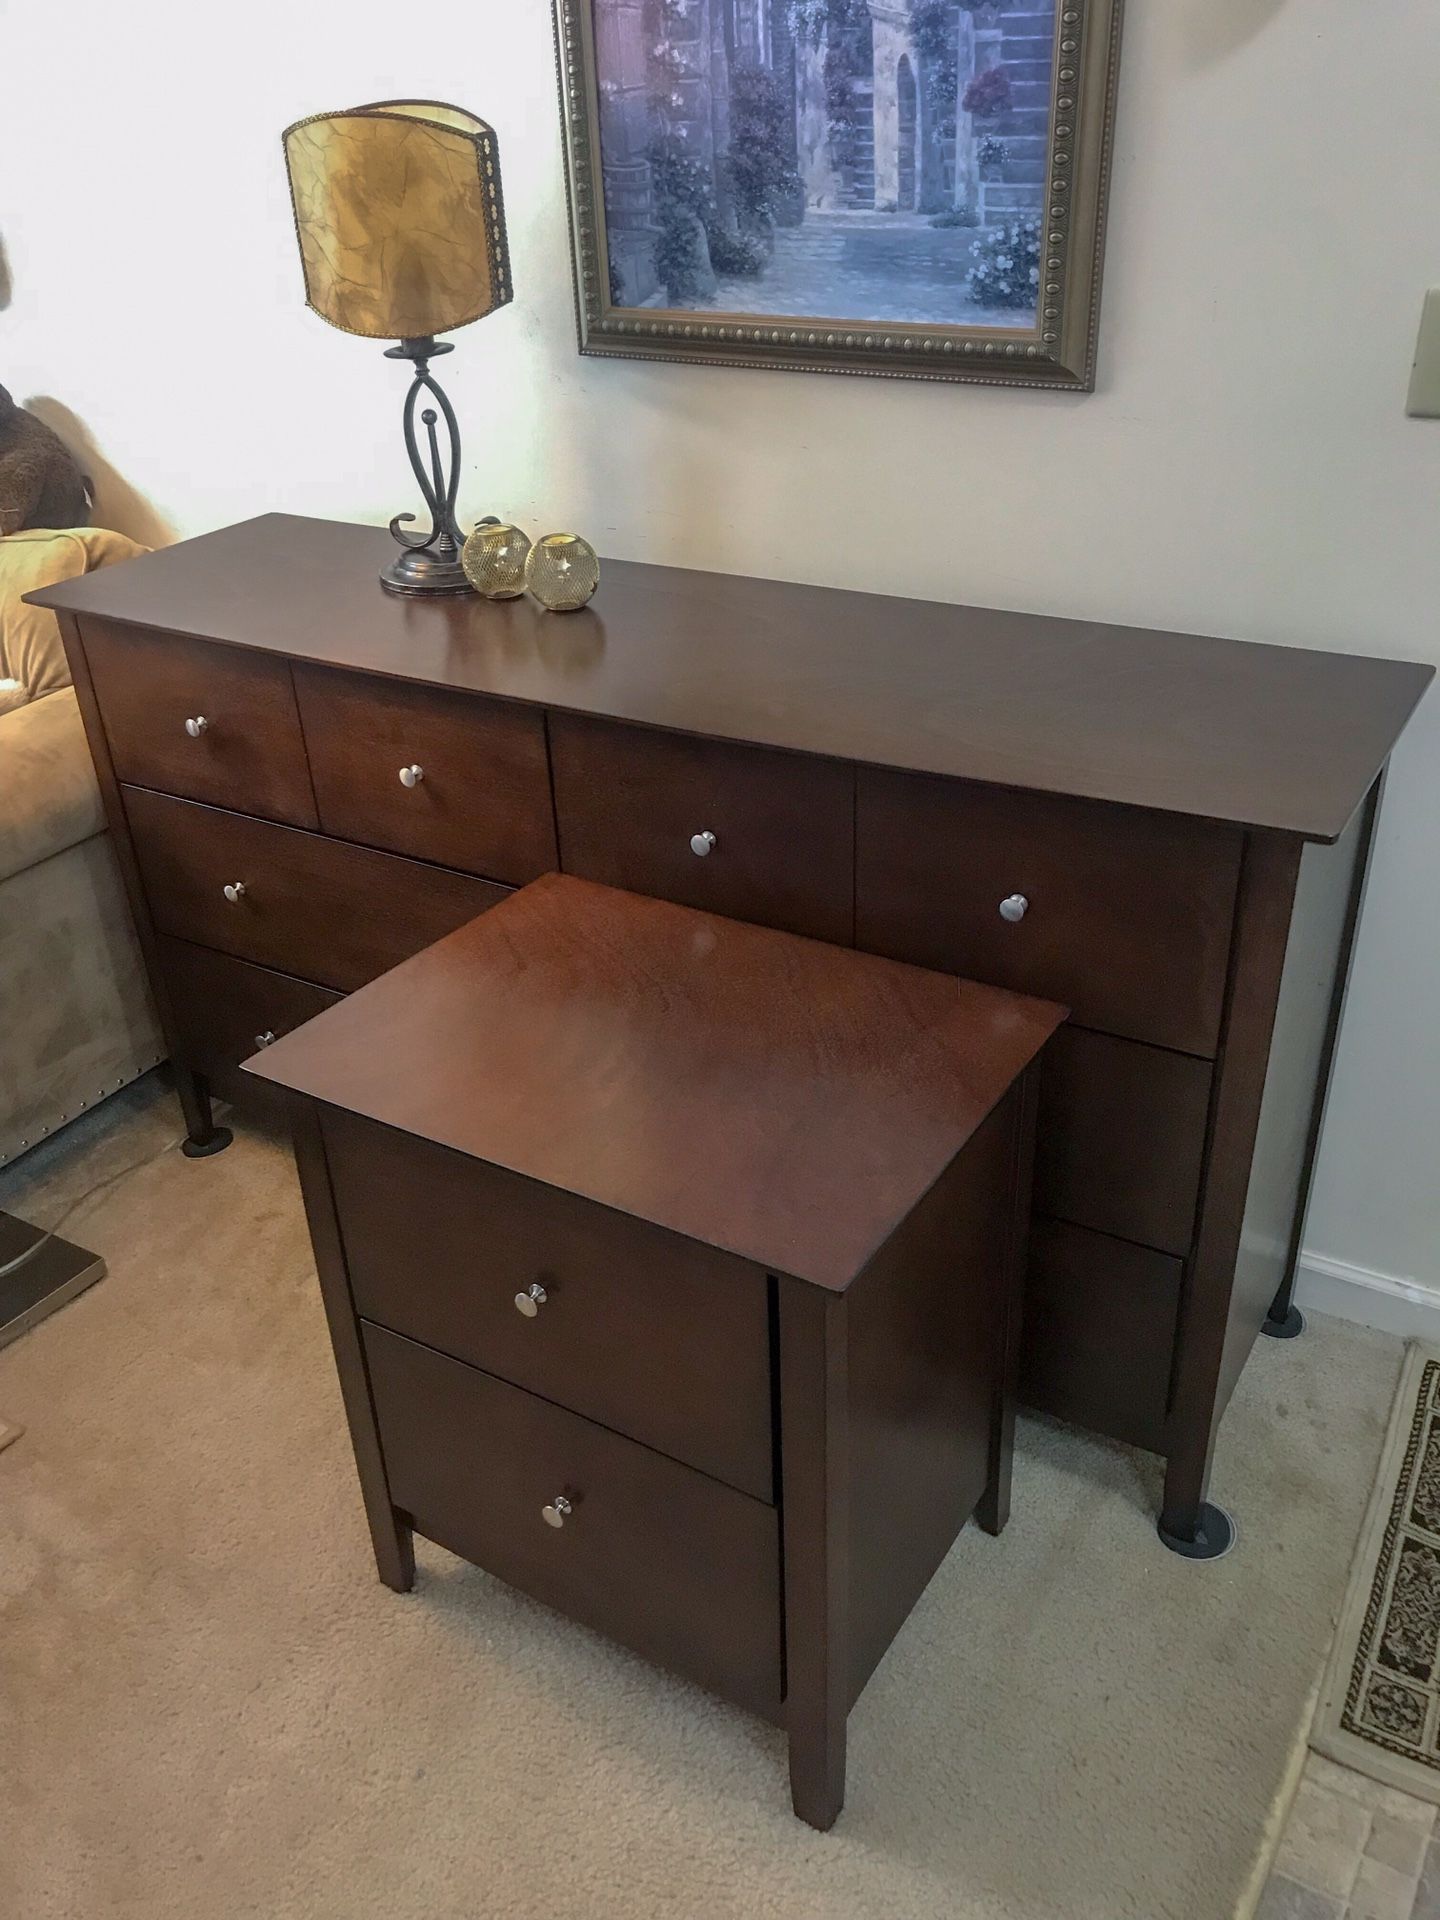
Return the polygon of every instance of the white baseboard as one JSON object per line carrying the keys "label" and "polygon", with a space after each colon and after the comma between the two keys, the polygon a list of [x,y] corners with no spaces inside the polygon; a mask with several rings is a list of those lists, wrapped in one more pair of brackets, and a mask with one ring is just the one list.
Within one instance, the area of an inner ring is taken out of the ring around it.
{"label": "white baseboard", "polygon": [[1296,1301],[1303,1309],[1326,1313],[1390,1333],[1440,1342],[1440,1289],[1308,1251],[1302,1253],[1297,1272]]}

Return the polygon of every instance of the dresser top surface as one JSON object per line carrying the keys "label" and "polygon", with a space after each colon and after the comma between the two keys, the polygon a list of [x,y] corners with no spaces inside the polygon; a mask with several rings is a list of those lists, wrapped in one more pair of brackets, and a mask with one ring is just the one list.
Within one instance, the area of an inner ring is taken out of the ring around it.
{"label": "dresser top surface", "polygon": [[273,513],[31,595],[52,607],[373,672],[678,731],[1007,786],[1106,800],[1333,840],[1352,817],[1435,671],[1428,665],[915,600],[628,562],[604,562],[598,598],[582,612],[552,616],[531,600],[407,599],[385,593],[375,575],[395,546],[386,530]]}
{"label": "dresser top surface", "polygon": [[1053,1004],[552,873],[281,1038],[246,1065],[258,1077],[818,1285],[841,1290],[920,1200],[1065,1017]]}

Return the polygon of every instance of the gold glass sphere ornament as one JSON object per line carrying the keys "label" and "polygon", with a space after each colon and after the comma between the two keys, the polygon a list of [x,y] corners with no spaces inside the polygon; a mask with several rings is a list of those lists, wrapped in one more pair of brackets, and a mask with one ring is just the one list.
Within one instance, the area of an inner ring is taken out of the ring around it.
{"label": "gold glass sphere ornament", "polygon": [[559,533],[542,536],[532,547],[526,562],[525,583],[530,592],[549,610],[560,612],[577,610],[587,604],[597,591],[600,575],[599,561],[592,547],[577,534]]}
{"label": "gold glass sphere ornament", "polygon": [[517,598],[525,589],[527,559],[532,550],[529,536],[518,526],[487,521],[478,524],[466,539],[462,554],[463,571],[476,592],[487,599]]}

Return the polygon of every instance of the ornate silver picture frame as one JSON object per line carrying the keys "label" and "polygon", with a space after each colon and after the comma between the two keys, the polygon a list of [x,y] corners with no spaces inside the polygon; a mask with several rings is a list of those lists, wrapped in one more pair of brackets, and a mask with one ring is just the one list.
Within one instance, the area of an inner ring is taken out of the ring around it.
{"label": "ornate silver picture frame", "polygon": [[726,365],[1026,385],[1087,392],[1093,384],[1122,0],[553,0],[581,352]]}

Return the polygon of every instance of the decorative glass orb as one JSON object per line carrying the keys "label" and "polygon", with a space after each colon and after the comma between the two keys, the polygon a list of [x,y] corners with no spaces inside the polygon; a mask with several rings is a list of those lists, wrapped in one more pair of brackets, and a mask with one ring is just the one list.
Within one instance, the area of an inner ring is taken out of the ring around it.
{"label": "decorative glass orb", "polygon": [[599,561],[592,547],[577,534],[560,533],[543,536],[531,548],[526,564],[525,583],[531,593],[549,610],[560,612],[578,610],[592,598],[598,587],[600,574]]}
{"label": "decorative glass orb", "polygon": [[482,522],[467,536],[461,556],[465,574],[477,593],[492,600],[518,597],[525,589],[527,558],[531,552],[531,543],[527,534],[516,525]]}

